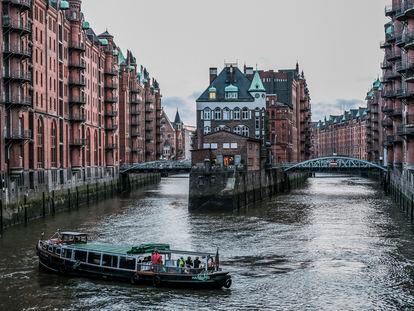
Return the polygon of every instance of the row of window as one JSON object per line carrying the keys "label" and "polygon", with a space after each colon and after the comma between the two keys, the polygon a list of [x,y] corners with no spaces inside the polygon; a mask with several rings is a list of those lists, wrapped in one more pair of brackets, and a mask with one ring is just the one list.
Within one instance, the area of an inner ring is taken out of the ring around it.
{"label": "row of window", "polygon": [[[233,132],[240,135],[247,136],[248,138],[250,130],[249,127],[242,125],[240,125],[233,128]],[[215,128],[214,127],[214,132],[223,131],[229,131],[230,133],[231,129],[229,127],[223,126],[219,126]],[[212,132],[212,131],[211,127],[207,126],[205,126],[204,129],[204,134],[208,134]]]}
{"label": "row of window", "polygon": [[[238,144],[236,143],[222,143],[222,148],[225,149],[236,149],[238,148]],[[216,143],[204,143],[203,146],[204,149],[218,149],[218,144]]]}
{"label": "row of window", "polygon": [[238,120],[242,119],[243,120],[248,120],[252,118],[252,111],[248,110],[248,108],[244,108],[241,110],[238,108],[233,109],[235,110],[231,110],[227,108],[225,108],[222,110],[218,108],[214,110],[210,110],[208,107],[201,112],[201,119],[204,120]]}

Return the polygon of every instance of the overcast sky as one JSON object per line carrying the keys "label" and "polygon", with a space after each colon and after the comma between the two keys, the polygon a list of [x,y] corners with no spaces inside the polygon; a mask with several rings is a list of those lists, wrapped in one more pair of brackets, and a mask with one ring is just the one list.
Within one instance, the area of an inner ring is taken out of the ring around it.
{"label": "overcast sky", "polygon": [[392,1],[380,0],[212,0],[207,1],[187,0],[83,0],[83,9],[86,18],[98,34],[108,29],[115,37],[116,43],[124,50],[129,49],[133,51],[139,63],[147,67],[151,75],[157,78],[160,84],[167,113],[173,118],[177,106],[185,123],[195,124],[195,99],[208,85],[208,68],[213,66],[222,68],[225,61],[238,61],[240,68],[245,64],[253,66],[258,65],[259,69],[273,69],[294,68],[297,60],[305,72],[311,94],[314,121],[330,114],[338,114],[343,110],[365,104],[364,99],[369,86],[380,73],[379,63],[384,58],[378,43],[383,40],[384,10],[384,6]]}

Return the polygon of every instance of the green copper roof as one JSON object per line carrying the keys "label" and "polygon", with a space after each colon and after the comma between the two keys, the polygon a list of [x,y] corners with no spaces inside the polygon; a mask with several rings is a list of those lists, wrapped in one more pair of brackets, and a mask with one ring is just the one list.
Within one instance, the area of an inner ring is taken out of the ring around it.
{"label": "green copper roof", "polygon": [[237,92],[239,91],[238,87],[231,84],[225,87],[225,92]]}
{"label": "green copper roof", "polygon": [[132,72],[135,68],[135,66],[131,65],[129,67],[130,72],[131,70]]}
{"label": "green copper roof", "polygon": [[217,89],[213,86],[209,88],[209,92],[217,92]]}
{"label": "green copper roof", "polygon": [[90,25],[89,22],[85,21],[84,21],[82,25],[82,28],[85,30],[90,29]]}
{"label": "green copper roof", "polygon": [[100,44],[104,46],[107,46],[109,43],[107,39],[99,39]]}
{"label": "green copper roof", "polygon": [[379,79],[377,79],[373,84],[374,88],[381,88],[382,85]]}
{"label": "green copper roof", "polygon": [[259,73],[256,71],[250,87],[249,90],[249,92],[254,92],[256,91],[261,92],[265,92],[266,90],[264,86],[260,77]]}
{"label": "green copper roof", "polygon": [[116,49],[114,49],[113,52],[113,56],[118,56],[119,55],[119,51]]}
{"label": "green copper roof", "polygon": [[389,25],[386,29],[386,34],[393,34],[394,32],[394,26],[393,25]]}
{"label": "green copper roof", "polygon": [[126,62],[126,58],[124,56],[122,52],[123,51],[119,49],[118,52],[119,52],[118,59],[118,64],[120,65]]}
{"label": "green copper roof", "polygon": [[69,9],[69,2],[67,1],[61,1],[60,4],[60,8],[61,10],[65,10]]}

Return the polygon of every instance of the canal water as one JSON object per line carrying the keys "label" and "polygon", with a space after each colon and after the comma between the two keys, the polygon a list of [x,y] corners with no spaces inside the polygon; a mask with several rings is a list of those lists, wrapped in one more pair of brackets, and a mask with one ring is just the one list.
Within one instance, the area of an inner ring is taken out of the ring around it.
{"label": "canal water", "polygon": [[[27,227],[20,226],[7,230],[0,240],[0,310],[410,310],[414,307],[414,226],[382,193],[375,183],[362,178],[321,175],[308,181],[304,187],[252,208],[235,213],[191,214],[187,209],[188,178],[166,178],[158,185],[127,197],[104,202],[95,206],[61,214],[49,219],[36,221]],[[223,267],[231,271],[233,282],[231,290],[201,291],[162,289],[53,275],[38,271],[35,244],[42,231],[51,236],[57,228],[87,231],[92,239],[102,242],[125,244],[138,244],[142,242],[169,242],[176,248],[214,251],[219,245]]]}

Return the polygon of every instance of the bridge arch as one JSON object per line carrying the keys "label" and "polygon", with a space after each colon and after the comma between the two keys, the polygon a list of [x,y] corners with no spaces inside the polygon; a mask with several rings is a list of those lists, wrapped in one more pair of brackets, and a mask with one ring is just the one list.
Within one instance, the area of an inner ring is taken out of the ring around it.
{"label": "bridge arch", "polygon": [[387,171],[386,167],[381,166],[377,164],[356,158],[343,156],[330,156],[326,157],[317,158],[309,160],[299,163],[295,164],[284,169],[285,173],[286,172],[297,170],[307,170],[315,171],[322,170],[320,171],[333,170],[358,170],[377,169],[385,172]]}

